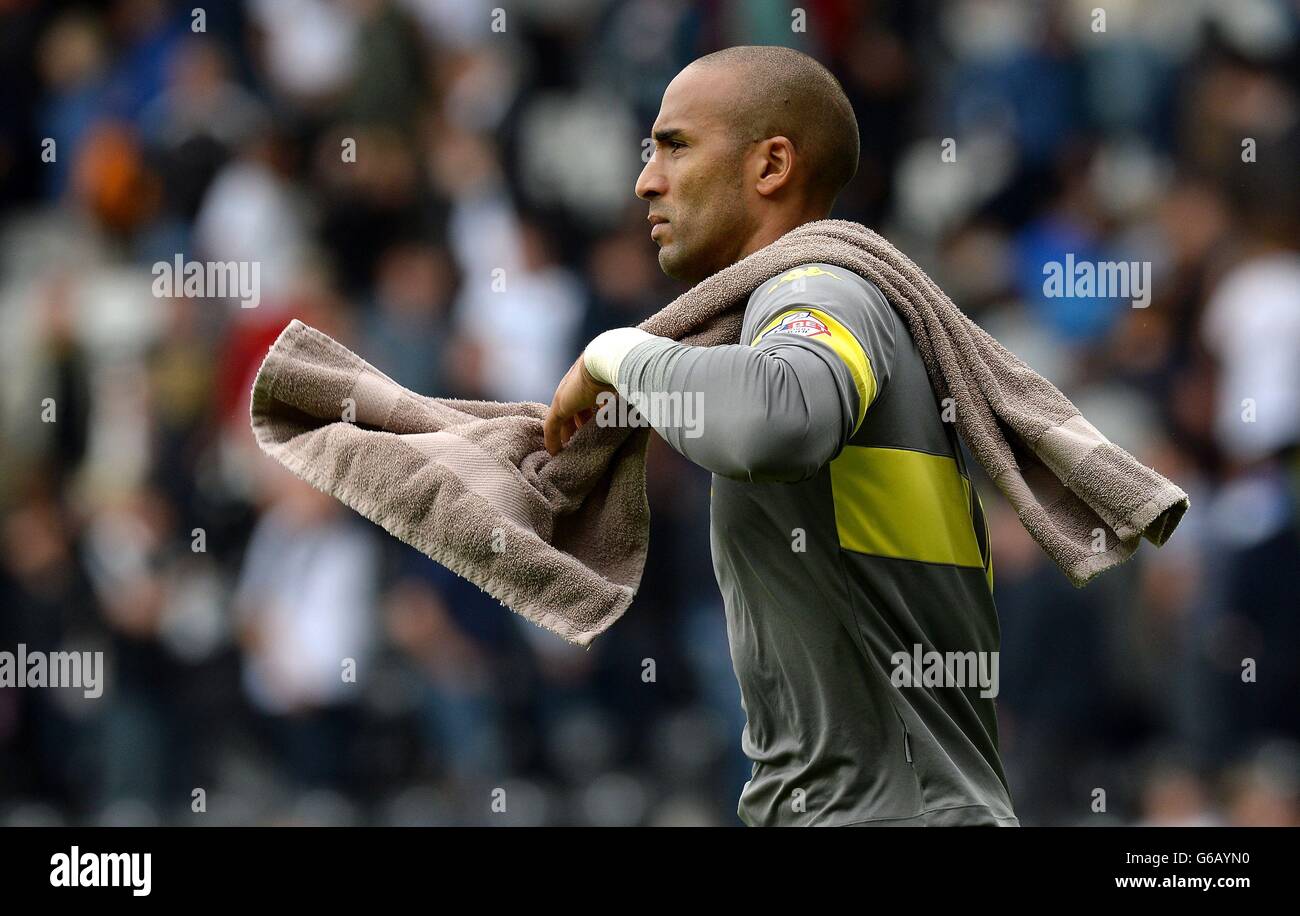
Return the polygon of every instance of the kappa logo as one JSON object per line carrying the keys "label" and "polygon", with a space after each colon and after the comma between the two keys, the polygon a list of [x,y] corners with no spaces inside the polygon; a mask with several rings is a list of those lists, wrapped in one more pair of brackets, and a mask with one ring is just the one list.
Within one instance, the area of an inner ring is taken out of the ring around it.
{"label": "kappa logo", "polygon": [[830,331],[827,325],[807,311],[790,312],[782,317],[777,324],[760,336],[760,340],[772,334],[787,333],[805,337],[830,336]]}
{"label": "kappa logo", "polygon": [[809,277],[826,277],[843,282],[841,278],[833,272],[824,270],[814,264],[806,267],[793,269],[782,276],[768,287],[767,292],[771,292],[785,283]]}

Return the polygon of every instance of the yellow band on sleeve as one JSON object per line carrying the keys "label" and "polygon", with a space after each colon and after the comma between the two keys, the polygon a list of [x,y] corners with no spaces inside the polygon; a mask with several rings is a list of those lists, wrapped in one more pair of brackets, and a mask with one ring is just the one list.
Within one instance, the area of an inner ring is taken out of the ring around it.
{"label": "yellow band on sleeve", "polygon": [[785,310],[758,332],[751,344],[756,344],[767,334],[787,320],[805,315],[810,316],[825,325],[828,334],[800,335],[805,339],[819,341],[828,345],[840,358],[849,370],[859,397],[858,408],[853,428],[855,433],[860,426],[867,410],[877,394],[877,383],[868,357],[855,335],[837,320],[822,310],[807,307]]}

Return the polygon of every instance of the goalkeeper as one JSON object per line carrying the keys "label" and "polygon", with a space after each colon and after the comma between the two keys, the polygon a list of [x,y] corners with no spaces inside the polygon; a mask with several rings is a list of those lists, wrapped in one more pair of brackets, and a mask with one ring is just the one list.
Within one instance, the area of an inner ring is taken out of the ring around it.
{"label": "goalkeeper", "polygon": [[[999,755],[995,707],[998,636],[987,528],[952,424],[945,421],[920,356],[904,323],[875,286],[850,270],[809,262],[763,284],[748,298],[740,344],[697,348],[624,327],[596,337],[560,383],[545,422],[546,447],[554,455],[581,424],[592,420],[602,392],[614,390],[633,403],[695,404],[694,423],[660,413],[649,418],[669,445],[712,473],[710,524],[714,568],[724,601],[731,653],[747,720],[741,744],[753,767],[738,804],[738,816],[749,825],[1017,825]],[[779,47],[736,47],[703,57],[679,73],[666,89],[653,131],[654,153],[636,183],[636,195],[647,202],[661,269],[672,278],[695,284],[807,222],[827,218],[838,194],[856,172],[859,146],[856,118],[837,80],[803,53]],[[918,676],[914,658],[973,658],[988,680],[958,677],[958,666],[941,666],[939,683]]]}

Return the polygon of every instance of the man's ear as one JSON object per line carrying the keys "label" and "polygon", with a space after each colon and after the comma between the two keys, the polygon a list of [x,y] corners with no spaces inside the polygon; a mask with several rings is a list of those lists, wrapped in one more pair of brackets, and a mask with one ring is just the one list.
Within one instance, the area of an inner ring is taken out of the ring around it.
{"label": "man's ear", "polygon": [[794,144],[785,136],[776,136],[760,141],[758,147],[761,167],[755,189],[764,196],[769,196],[787,185],[792,180],[796,154]]}

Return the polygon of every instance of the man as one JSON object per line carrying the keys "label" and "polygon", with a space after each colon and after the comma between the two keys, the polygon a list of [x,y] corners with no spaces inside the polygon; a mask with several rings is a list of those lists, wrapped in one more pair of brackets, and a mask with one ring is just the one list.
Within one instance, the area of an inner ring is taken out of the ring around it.
{"label": "man", "polygon": [[[546,445],[553,455],[593,416],[602,392],[614,390],[633,403],[696,403],[701,414],[688,426],[672,415],[648,417],[667,443],[712,473],[711,542],[716,574],[724,599],[732,656],[747,720],[741,744],[754,765],[737,813],[749,825],[1017,825],[998,754],[993,686],[914,684],[912,658],[932,651],[996,661],[998,637],[987,532],[951,422],[945,423],[921,359],[904,323],[872,283],[840,267],[810,262],[767,282],[749,296],[739,345],[693,348],[628,327],[598,335],[562,380],[545,421]],[[637,181],[636,194],[647,202],[661,270],[675,279],[696,283],[810,221],[827,218],[838,193],[856,173],[859,143],[855,117],[840,85],[826,69],[800,52],[778,47],[736,47],[700,58],[673,78],[653,129],[654,153]]]}

